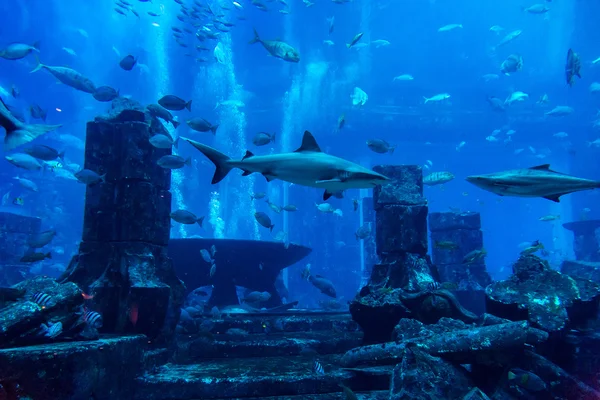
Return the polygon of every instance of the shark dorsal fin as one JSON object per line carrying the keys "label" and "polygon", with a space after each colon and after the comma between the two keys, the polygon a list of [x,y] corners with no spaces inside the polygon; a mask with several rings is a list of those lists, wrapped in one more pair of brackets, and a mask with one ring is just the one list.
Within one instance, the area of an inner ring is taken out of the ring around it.
{"label": "shark dorsal fin", "polygon": [[301,146],[294,152],[322,152],[313,136],[309,131],[305,131],[303,137]]}
{"label": "shark dorsal fin", "polygon": [[246,159],[254,156],[254,154],[248,150],[247,150],[243,158],[241,159],[244,160]]}
{"label": "shark dorsal fin", "polygon": [[529,169],[538,170],[549,170],[550,166],[550,164],[542,164],[544,165],[540,165],[529,168]]}

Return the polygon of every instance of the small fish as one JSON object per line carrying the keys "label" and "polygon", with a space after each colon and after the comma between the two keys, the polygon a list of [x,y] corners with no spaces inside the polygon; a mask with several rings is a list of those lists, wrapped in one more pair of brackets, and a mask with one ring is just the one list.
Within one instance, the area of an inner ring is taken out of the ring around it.
{"label": "small fish", "polygon": [[15,205],[22,206],[24,205],[24,199],[20,197],[16,197],[13,201],[12,203]]}
{"label": "small fish", "polygon": [[96,329],[97,329],[101,328],[103,324],[103,320],[101,315],[97,312],[89,310],[86,310],[82,316],[82,320],[90,326]]}
{"label": "small fish", "polygon": [[170,169],[179,169],[185,166],[191,166],[191,158],[184,159],[183,157],[175,155],[165,155],[160,158],[156,163],[163,168]]}
{"label": "small fish", "polygon": [[386,141],[381,139],[372,139],[366,141],[368,148],[377,153],[382,154],[388,153],[393,154],[394,151],[396,147],[391,145]]}
{"label": "small fish", "polygon": [[324,375],[325,373],[324,369],[321,364],[317,361],[314,361],[313,366],[313,371],[318,374],[320,375]]}
{"label": "small fish", "polygon": [[294,212],[298,210],[296,206],[292,204],[290,204],[283,207],[282,206],[282,210],[289,212]]}
{"label": "small fish", "polygon": [[45,246],[51,242],[57,233],[55,230],[49,230],[35,234],[28,240],[27,245],[32,248],[41,248]]}
{"label": "small fish", "polygon": [[552,221],[557,220],[561,218],[560,215],[547,215],[545,216],[541,217],[540,216],[539,221]]}
{"label": "small fish", "polygon": [[487,255],[487,251],[484,249],[480,249],[478,250],[474,250],[465,255],[463,259],[462,263],[467,265],[472,264],[478,261],[483,259]]}
{"label": "small fish", "polygon": [[363,36],[365,34],[361,32],[361,33],[356,34],[353,38],[350,43],[346,45],[348,49],[352,48]]}
{"label": "small fish", "polygon": [[252,200],[257,199],[262,199],[266,197],[266,193],[264,192],[257,192],[253,194],[251,197]]}
{"label": "small fish", "polygon": [[47,258],[49,259],[53,258],[50,252],[46,253],[37,252],[39,253],[32,253],[24,255],[20,260],[20,262],[28,263],[32,263],[41,261]]}
{"label": "small fish", "polygon": [[86,185],[93,185],[101,182],[104,183],[105,181],[106,174],[100,175],[94,171],[88,169],[84,169],[74,174],[75,178],[80,182]]}
{"label": "small fish", "polygon": [[359,227],[355,233],[356,240],[363,240],[370,236],[371,232],[371,230],[370,223],[367,223]]}
{"label": "small fish", "polygon": [[359,200],[357,199],[353,199],[353,207],[354,211],[357,211],[359,207]]}
{"label": "small fish", "polygon": [[190,211],[180,209],[175,211],[170,214],[171,219],[179,223],[186,224],[193,224],[197,223],[201,228],[203,223],[204,217],[198,217]]}
{"label": "small fish", "polygon": [[44,324],[42,324],[42,328],[44,331],[44,336],[52,339],[56,338],[62,333],[63,329],[62,323],[61,322],[57,322],[49,326]]}
{"label": "small fish", "polygon": [[423,184],[430,186],[438,185],[446,183],[451,181],[454,179],[454,175],[452,173],[444,171],[439,172],[434,172],[426,176],[423,180]]}
{"label": "small fish", "polygon": [[259,132],[257,133],[256,133],[252,141],[254,145],[259,146],[263,146],[275,141],[276,133],[270,134],[266,132]]}
{"label": "small fish", "polygon": [[214,261],[209,251],[205,249],[201,249],[200,252],[201,255],[203,259],[206,263],[213,264]]}
{"label": "small fish", "polygon": [[180,111],[185,109],[191,112],[192,100],[186,102],[186,101],[176,96],[172,95],[166,95],[158,100],[158,104],[168,110],[173,111]]}
{"label": "small fish", "polygon": [[269,229],[272,232],[275,225],[272,223],[270,218],[266,213],[262,212],[256,212],[254,215],[257,222],[262,226]]}
{"label": "small fish", "polygon": [[449,241],[435,241],[434,243],[434,247],[438,249],[451,250],[455,250],[459,248],[459,247],[455,242]]}
{"label": "small fish", "polygon": [[31,301],[37,303],[40,307],[45,308],[49,306],[53,303],[52,298],[51,296],[45,293],[41,292],[35,292],[37,293],[33,294],[32,299]]}
{"label": "small fish", "polygon": [[243,298],[241,301],[247,303],[261,303],[266,301],[270,299],[272,295],[268,292],[263,292],[253,291]]}
{"label": "small fish", "polygon": [[109,102],[119,97],[119,91],[114,89],[114,88],[107,86],[103,86],[96,88],[96,89],[92,95],[95,100],[102,102]]}
{"label": "small fish", "polygon": [[216,264],[213,263],[211,266],[209,273],[209,276],[212,277],[215,275],[216,271]]}
{"label": "small fish", "polygon": [[431,291],[436,291],[441,289],[441,286],[439,282],[435,282],[436,281],[432,282],[428,282],[427,287],[428,290]]}
{"label": "small fish", "polygon": [[205,119],[200,117],[197,117],[186,121],[189,127],[194,130],[200,132],[206,132],[210,131],[214,135],[216,135],[216,132],[219,126],[219,124],[214,125]]}
{"label": "small fish", "polygon": [[162,134],[157,134],[148,139],[151,145],[157,148],[165,149],[169,149],[173,147],[178,148],[178,142],[179,136],[174,140],[169,136]]}
{"label": "small fish", "polygon": [[546,390],[547,386],[545,382],[538,376],[528,371],[523,370],[518,368],[512,368],[508,373],[508,379],[511,384],[515,384],[523,388],[528,391],[533,392],[538,392]]}

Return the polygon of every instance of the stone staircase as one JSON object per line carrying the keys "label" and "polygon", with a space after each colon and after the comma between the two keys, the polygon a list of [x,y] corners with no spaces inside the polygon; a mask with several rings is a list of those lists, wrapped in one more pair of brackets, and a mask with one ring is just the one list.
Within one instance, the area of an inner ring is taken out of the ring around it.
{"label": "stone staircase", "polygon": [[[307,313],[303,315],[280,314],[276,315],[254,314],[242,314],[216,321],[211,334],[201,333],[178,335],[178,349],[172,362],[155,368],[138,379],[135,399],[178,400],[207,399],[268,399],[272,400],[321,399],[345,399],[339,384],[343,383],[354,390],[359,399],[387,399],[391,369],[386,367],[368,368],[361,371],[346,370],[339,367],[339,360],[344,352],[360,344],[362,334],[347,313]],[[320,362],[326,372],[323,376],[313,371],[313,361]],[[230,332],[232,328],[243,331]]]}

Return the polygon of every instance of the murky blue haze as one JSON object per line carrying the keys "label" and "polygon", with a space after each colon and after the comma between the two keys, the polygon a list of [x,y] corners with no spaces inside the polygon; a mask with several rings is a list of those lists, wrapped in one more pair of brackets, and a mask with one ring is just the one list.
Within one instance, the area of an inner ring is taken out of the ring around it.
{"label": "murky blue haze", "polygon": [[[289,0],[289,15],[281,14],[282,4],[268,1],[269,12],[260,11],[248,1],[240,1],[243,11],[232,7],[229,0],[209,3],[231,6],[225,17],[236,22],[230,33],[222,33],[219,40],[200,43],[191,34],[185,41],[189,48],[180,47],[172,37],[171,27],[181,25],[176,18],[179,7],[173,0],[154,0],[150,3],[132,2],[141,17],[117,15],[112,1],[17,0],[0,2],[1,45],[16,41],[26,43],[40,42],[39,58],[44,64],[69,66],[89,77],[98,85],[109,85],[143,104],[154,103],[166,93],[193,100],[193,110],[174,113],[181,122],[196,115],[221,124],[216,136],[192,131],[183,123],[175,132],[239,157],[248,149],[258,154],[295,150],[305,129],[312,132],[323,150],[370,167],[379,164],[407,164],[432,165],[423,172],[450,171],[457,177],[445,185],[424,188],[432,211],[447,211],[449,207],[481,212],[488,269],[494,278],[507,277],[509,264],[519,256],[519,243],[539,239],[548,248],[553,266],[572,254],[572,235],[561,227],[563,222],[600,217],[598,190],[564,196],[559,204],[542,199],[502,198],[474,187],[463,179],[468,175],[550,163],[554,169],[592,179],[600,179],[597,147],[586,145],[600,137],[594,126],[600,95],[590,93],[589,86],[600,79],[600,64],[591,64],[600,54],[600,32],[595,26],[600,4],[590,1],[553,0],[548,14],[536,15],[521,11],[523,1],[407,1],[354,1],[342,5],[320,0],[308,8],[299,0]],[[353,212],[352,199],[373,194],[350,190],[343,199],[330,200],[344,215],[323,214],[314,207],[323,198],[320,190],[266,181],[260,176],[242,177],[234,173],[217,186],[210,185],[214,167],[187,143],[181,143],[179,154],[193,159],[193,164],[173,174],[174,208],[186,208],[207,218],[206,231],[196,226],[174,226],[171,237],[209,236],[271,240],[271,234],[254,222],[253,211],[270,211],[264,201],[250,201],[251,192],[266,191],[270,200],[278,204],[294,203],[300,210],[286,215],[270,213],[276,233],[285,229],[290,241],[314,248],[310,258],[302,262],[335,282],[341,297],[351,299],[361,280],[360,244],[353,235],[361,223],[359,212]],[[65,134],[84,140],[86,122],[105,111],[108,105],[58,83],[47,71],[30,74],[36,63],[33,55],[19,61],[0,60],[0,86],[8,92],[13,84],[22,92],[17,99],[1,97],[26,115],[32,102],[48,110],[47,122],[64,127],[35,141],[65,150],[67,162],[83,165],[83,148]],[[84,186],[76,181],[57,177],[52,171],[29,173],[2,161],[0,169],[2,195],[10,193],[5,209],[43,218],[44,227],[56,228],[60,235],[52,244],[65,252],[56,251],[52,263],[67,263],[81,236]],[[255,27],[263,39],[280,38],[298,49],[302,60],[296,65],[268,56],[260,44],[248,45]],[[567,50],[571,47],[581,55],[583,78],[568,88],[563,74]],[[490,95],[503,99],[517,89],[529,94],[529,99],[503,112],[494,112],[485,99]],[[508,76],[500,74],[500,63],[511,54],[520,54],[524,61],[522,70]],[[393,154],[377,154],[369,150],[365,140],[380,138],[397,147]],[[277,141],[259,149],[251,141],[257,131],[277,132]],[[350,49],[345,46],[357,32],[364,32],[361,44],[383,39],[391,44]],[[12,179],[16,175],[37,181],[39,193],[24,193]],[[575,108],[572,116],[548,118],[543,114],[559,104]],[[350,96],[357,86],[369,95],[366,105],[353,108]],[[128,73],[117,63],[126,53],[138,57],[138,66]],[[506,33],[520,28],[522,35],[508,45],[493,49]],[[448,102],[424,104],[423,97],[449,92]],[[214,111],[215,103],[230,99],[243,100],[245,108],[221,106]],[[215,61],[212,49],[221,41],[226,55],[224,64]],[[201,55],[206,61],[197,63],[196,44],[210,48]],[[462,24],[463,28],[438,33],[438,28],[448,24]],[[560,213],[559,221],[541,222],[539,217]],[[335,15],[335,31],[329,36],[327,18]],[[290,278],[297,281],[301,265],[289,269]],[[337,132],[338,117],[345,113],[346,127]],[[413,81],[393,81],[394,76],[412,74]],[[503,130],[496,141],[485,140],[497,129]],[[535,103],[546,93],[550,102],[544,106]],[[496,24],[506,29],[499,35],[489,29]],[[14,206],[10,200],[21,195],[23,206]],[[561,130],[569,134],[564,140],[552,136]],[[498,74],[498,79],[485,81],[484,74]],[[313,288],[299,285],[300,296]],[[508,142],[505,131],[517,131]],[[150,17],[146,11],[157,12],[160,17]]]}

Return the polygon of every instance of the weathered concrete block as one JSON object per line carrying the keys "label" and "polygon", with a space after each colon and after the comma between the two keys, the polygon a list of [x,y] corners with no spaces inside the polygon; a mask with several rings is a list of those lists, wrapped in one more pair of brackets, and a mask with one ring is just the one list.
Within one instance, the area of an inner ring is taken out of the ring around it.
{"label": "weathered concrete block", "polygon": [[457,284],[460,290],[482,290],[492,282],[484,264],[471,264],[467,265],[460,263],[455,264],[436,264],[439,276],[440,282],[452,282]]}
{"label": "weathered concrete block", "polygon": [[382,165],[373,167],[373,170],[386,176],[391,179],[388,183],[378,186],[374,189],[374,197],[375,209],[378,210],[387,205],[419,205],[426,204],[426,200],[423,196],[423,180],[422,167],[415,165]]}
{"label": "weathered concrete block", "polygon": [[427,205],[415,205],[411,206],[403,205],[386,205],[377,210],[376,234],[377,252],[380,256],[385,253],[410,253],[422,255],[426,255],[428,246],[427,235],[427,217],[428,209]]}
{"label": "weathered concrete block", "polygon": [[448,212],[434,212],[429,214],[429,229],[433,232],[451,230],[460,229],[477,230],[481,229],[481,221],[480,214],[476,212],[464,212],[460,213]]}
{"label": "weathered concrete block", "polygon": [[122,181],[115,183],[109,182],[88,187],[84,217],[83,241],[141,241],[156,244],[167,245],[170,233],[170,221],[171,193],[149,182]]}
{"label": "weathered concrete block", "polygon": [[478,250],[483,248],[483,234],[480,230],[476,230],[454,229],[456,230],[435,231],[431,231],[432,257],[434,264],[461,264],[465,255],[474,250]]}
{"label": "weathered concrete block", "polygon": [[133,398],[136,389],[134,380],[141,371],[143,352],[147,345],[147,338],[142,335],[135,336],[107,338],[93,341],[58,343],[0,350],[0,381],[7,387],[19,387],[26,397],[38,400],[77,400],[94,398],[100,400]]}
{"label": "weathered concrete block", "polygon": [[170,149],[157,149],[149,143],[149,139],[155,133],[147,123],[134,121],[117,123],[102,121],[94,121],[87,124],[86,148],[85,153],[85,168],[92,170],[100,174],[106,173],[106,182],[113,182],[123,180],[148,181],[165,190],[170,190],[170,170],[161,167],[156,163],[161,156],[172,154]]}

